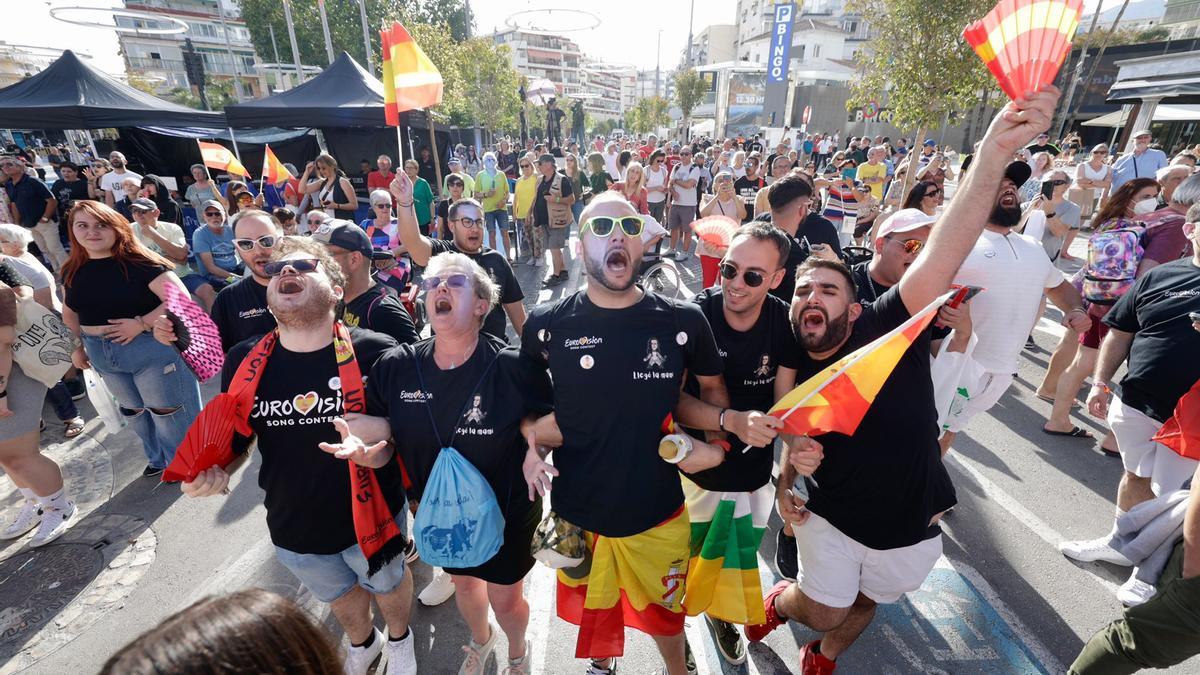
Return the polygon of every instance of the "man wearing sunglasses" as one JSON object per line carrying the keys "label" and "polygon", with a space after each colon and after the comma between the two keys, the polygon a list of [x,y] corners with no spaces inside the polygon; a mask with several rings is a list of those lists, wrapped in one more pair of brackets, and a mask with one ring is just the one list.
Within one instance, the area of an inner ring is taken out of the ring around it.
{"label": "man wearing sunglasses", "polygon": [[700,184],[704,172],[703,164],[696,165],[693,161],[693,151],[686,146],[680,153],[680,162],[672,172],[668,184],[670,188],[667,200],[667,220],[666,227],[671,233],[670,246],[664,256],[675,258],[682,261],[688,258],[691,242],[690,223],[695,220],[698,201],[697,188]]}
{"label": "man wearing sunglasses", "polygon": [[[628,597],[654,600],[611,604],[603,626],[580,632],[576,655],[592,658],[590,673],[604,675],[615,671],[615,657],[622,653],[624,626],[634,626],[652,635],[672,675],[684,675],[686,666],[682,597],[690,550],[690,532],[678,470],[697,472],[721,463],[724,452],[701,443],[672,465],[658,453],[663,419],[676,407],[684,377],[693,374],[705,399],[727,406],[721,373],[722,365],[709,325],[697,306],[659,296],[636,285],[638,264],[643,252],[641,217],[619,193],[606,192],[596,196],[583,211],[579,248],[589,280],[585,289],[534,309],[523,333],[522,355],[551,373],[554,384],[554,422],[561,431],[550,437],[535,430],[526,459],[526,480],[534,488],[553,471],[552,509],[560,518],[579,527],[592,537],[619,539],[622,545],[612,551],[621,560],[594,564],[583,578],[559,577],[559,616],[580,626],[589,586],[621,588]],[[537,446],[559,446],[553,468],[549,468]]]}
{"label": "man wearing sunglasses", "polygon": [[1063,170],[1054,169],[1043,178],[1042,192],[1032,200],[1021,205],[1023,211],[1038,210],[1043,212],[1046,218],[1045,228],[1041,237],[1041,242],[1047,255],[1052,262],[1056,261],[1063,249],[1063,245],[1068,231],[1080,227],[1081,213],[1080,207],[1068,200],[1066,196],[1071,184],[1069,177]]}
{"label": "man wearing sunglasses", "polygon": [[[882,386],[854,434],[827,433],[819,437],[823,457],[814,472],[811,462],[798,462],[793,452],[783,456],[777,504],[782,517],[793,526],[802,563],[797,583],[779,582],[764,599],[767,623],[747,628],[747,638],[756,642],[789,619],[800,621],[823,635],[801,648],[798,673],[834,673],[837,659],[873,621],[877,603],[892,603],[920,587],[942,553],[939,516],[956,503],[955,488],[941,459],[937,439],[937,417],[930,374],[930,334],[925,330],[908,348]],[[1059,95],[1053,86],[1027,99],[1008,104],[987,129],[977,160],[941,220],[947,226],[933,228],[926,251],[890,290],[866,307],[858,303],[851,273],[841,263],[811,258],[799,268],[790,316],[793,329],[808,358],[796,375],[802,381],[877,338],[889,333],[947,293],[956,271],[984,233],[1001,184],[1010,207],[1018,208],[1013,181],[1004,177],[1008,158],[1050,123]],[[807,502],[792,491],[797,475],[810,475]],[[1025,274],[1020,280],[1040,295],[1042,279]],[[1030,242],[1035,253],[1050,266],[1039,246]]]}
{"label": "man wearing sunglasses", "polygon": [[574,220],[571,208],[577,198],[573,193],[572,182],[557,170],[554,155],[544,154],[539,157],[537,166],[540,173],[532,215],[536,226],[542,230],[546,249],[551,253],[552,269],[550,276],[544,280],[543,288],[549,288],[565,282],[569,272],[565,269],[564,252],[570,227]]}
{"label": "man wearing sunglasses", "polygon": [[390,336],[401,344],[410,344],[417,341],[418,335],[412,318],[397,297],[375,281],[372,273],[374,249],[369,237],[363,229],[350,221],[334,220],[320,227],[313,235],[313,240],[325,244],[327,250],[341,268],[345,278],[343,322],[349,327],[360,327]]}
{"label": "man wearing sunglasses", "polygon": [[[236,251],[249,273],[239,278],[218,293],[211,312],[212,318],[220,333],[223,349],[227,352],[236,344],[251,337],[260,336],[275,328],[277,321],[268,309],[267,288],[270,278],[265,268],[282,236],[282,227],[272,215],[260,210],[240,211],[231,221],[230,228],[233,234]],[[173,341],[173,336],[161,335],[156,324],[155,336]]]}
{"label": "man wearing sunglasses", "polygon": [[193,272],[188,264],[189,251],[186,240],[186,236],[180,226],[172,222],[166,222],[158,219],[161,213],[156,203],[148,198],[137,198],[131,205],[131,213],[134,219],[133,232],[140,242],[148,248],[176,263],[173,271],[183,282],[188,291],[198,299],[206,311],[210,311],[216,296],[216,291],[204,276]]}
{"label": "man wearing sunglasses", "polygon": [[516,335],[521,335],[526,317],[523,301],[524,296],[510,264],[504,254],[486,247],[484,243],[484,219],[482,206],[474,199],[463,199],[449,206],[446,213],[453,239],[449,242],[421,235],[413,209],[412,182],[406,174],[398,174],[389,188],[397,204],[397,219],[400,241],[407,249],[414,264],[423,267],[432,256],[448,251],[464,253],[487,271],[500,288],[499,304],[490,311],[480,330],[506,340],[505,315],[510,322]]}
{"label": "man wearing sunglasses", "polygon": [[232,228],[226,225],[226,212],[221,203],[215,200],[207,200],[202,204],[201,215],[203,226],[196,229],[192,236],[192,249],[199,263],[198,270],[218,292],[241,276],[242,270],[233,240],[234,236]]}
{"label": "man wearing sunglasses", "polygon": [[893,214],[879,226],[873,245],[874,255],[870,260],[854,265],[851,269],[859,302],[865,305],[870,305],[899,282],[921,253],[929,237],[935,218],[918,209],[903,209]]}

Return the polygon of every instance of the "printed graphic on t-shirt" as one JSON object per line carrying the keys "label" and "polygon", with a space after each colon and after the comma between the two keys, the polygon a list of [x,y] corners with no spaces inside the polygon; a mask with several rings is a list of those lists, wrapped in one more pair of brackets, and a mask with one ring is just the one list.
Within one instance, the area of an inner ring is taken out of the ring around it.
{"label": "printed graphic on t-shirt", "polygon": [[476,394],[473,398],[471,407],[464,413],[463,418],[465,424],[472,424],[477,426],[483,423],[486,414],[481,407],[481,395]]}
{"label": "printed graphic on t-shirt", "polygon": [[772,370],[770,360],[770,354],[762,354],[760,358],[760,365],[754,372],[754,377],[761,378],[769,376]]}
{"label": "printed graphic on t-shirt", "polygon": [[661,369],[665,366],[666,360],[664,356],[659,349],[659,343],[657,338],[650,338],[647,347],[647,353],[643,360],[648,368],[657,369]]}

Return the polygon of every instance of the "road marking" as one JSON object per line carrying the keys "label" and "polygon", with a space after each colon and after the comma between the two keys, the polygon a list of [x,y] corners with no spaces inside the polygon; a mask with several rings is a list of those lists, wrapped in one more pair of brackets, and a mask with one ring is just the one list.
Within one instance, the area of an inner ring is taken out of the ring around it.
{"label": "road marking", "polygon": [[539,675],[546,672],[546,655],[549,636],[549,627],[554,614],[552,607],[556,594],[556,572],[540,563],[536,563],[527,580],[525,594],[530,610],[529,620],[526,631],[527,638],[532,650],[532,675]]}
{"label": "road marking", "polygon": [[[1049,545],[1057,552],[1059,543],[1066,540],[1061,534],[1026,508],[996,484],[987,478],[975,467],[974,462],[951,450],[944,458],[945,464],[958,470],[979,486],[988,499],[1001,507],[1013,517]],[[1115,597],[1119,588],[1117,584],[1089,572],[1086,576],[1092,579]],[[943,523],[953,529],[953,525],[947,521]]]}

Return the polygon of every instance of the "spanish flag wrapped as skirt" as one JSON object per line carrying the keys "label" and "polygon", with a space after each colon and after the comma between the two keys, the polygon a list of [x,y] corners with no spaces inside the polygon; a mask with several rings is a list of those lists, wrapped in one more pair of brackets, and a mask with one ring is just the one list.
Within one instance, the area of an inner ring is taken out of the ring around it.
{"label": "spanish flag wrapped as skirt", "polygon": [[580,578],[572,578],[563,570],[558,571],[557,610],[560,618],[580,627],[575,657],[599,659],[623,655],[625,627],[633,628],[653,636],[679,635],[684,626],[683,602],[688,563],[690,530],[687,508],[682,507],[664,522],[644,532],[626,537],[610,537],[584,532],[592,557],[590,571]]}
{"label": "spanish flag wrapped as skirt", "polygon": [[753,492],[713,492],[705,490],[686,478],[681,476],[685,498],[691,521],[691,556],[688,569],[687,592],[684,603],[688,616],[703,614],[735,624],[752,625],[766,623],[757,554],[774,502],[774,487],[769,483]]}

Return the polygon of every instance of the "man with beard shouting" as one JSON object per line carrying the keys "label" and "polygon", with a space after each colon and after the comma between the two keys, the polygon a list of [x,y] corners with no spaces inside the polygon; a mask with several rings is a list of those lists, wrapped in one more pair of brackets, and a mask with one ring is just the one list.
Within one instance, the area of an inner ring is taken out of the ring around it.
{"label": "man with beard shouting", "polygon": [[[1049,259],[1040,241],[1014,231],[1022,216],[1018,189],[1031,175],[1029,164],[1015,160],[1006,167],[984,231],[955,275],[953,283],[984,288],[972,302],[973,325],[978,342],[972,357],[987,371],[975,386],[966,386],[969,396],[961,413],[947,419],[947,430],[939,440],[943,455],[948,450],[957,432],[965,428],[971,418],[990,409],[1008,389],[1016,373],[1018,356],[1037,321],[1043,293],[1064,315],[1063,325],[1078,333],[1086,332],[1091,323],[1078,292]],[[946,214],[940,221],[951,223]]]}
{"label": "man with beard shouting", "polygon": [[[358,467],[323,451],[319,445],[341,443],[343,438],[334,421],[348,413],[365,411],[364,377],[381,354],[398,344],[386,335],[358,329],[350,331],[334,317],[345,283],[339,266],[320,244],[304,239],[287,239],[278,245],[266,267],[268,306],[278,322],[278,330],[240,343],[229,352],[222,378],[222,390],[249,403],[247,424],[263,457],[257,483],[264,490],[268,530],[278,558],[318,600],[327,603],[351,642],[345,665],[346,675],[364,675],[386,645],[387,675],[416,675],[414,640],[408,625],[414,587],[404,559],[405,493],[396,463],[374,470]],[[182,485],[183,493],[193,498],[228,493],[229,473],[215,466]],[[373,626],[371,615],[373,598],[387,622],[387,637]],[[235,434],[234,447],[243,452],[251,439]]]}
{"label": "man with beard shouting", "polygon": [[[594,198],[581,215],[580,246],[588,281],[585,289],[533,310],[522,337],[522,353],[552,374],[554,393],[553,433],[544,434],[539,423],[525,461],[525,479],[543,494],[553,474],[552,510],[560,518],[583,529],[593,555],[589,571],[561,570],[558,579],[557,610],[562,619],[580,626],[575,656],[592,659],[588,673],[603,675],[615,672],[615,657],[622,655],[626,626],[648,633],[655,641],[671,675],[687,673],[683,605],[691,532],[678,470],[696,474],[722,462],[725,452],[705,443],[685,443],[667,462],[660,446],[662,421],[676,406],[685,377],[695,377],[701,398],[711,404],[727,405],[720,358],[709,323],[696,305],[659,296],[636,285],[637,261],[641,261],[643,221],[621,194],[607,191]],[[749,432],[746,414],[721,414],[726,429],[757,445],[773,438]],[[554,467],[546,463],[535,446],[556,446]],[[723,410],[713,407],[712,422]]]}
{"label": "man with beard shouting", "polygon": [[[836,433],[823,434],[818,440],[789,438],[789,447],[804,446],[805,453],[785,453],[778,491],[779,514],[794,526],[801,565],[797,583],[781,581],[764,600],[767,623],[747,628],[747,638],[756,642],[790,618],[824,634],[801,649],[801,674],[832,674],[838,658],[858,637],[874,618],[876,603],[893,603],[906,593],[919,588],[942,552],[939,516],[956,503],[955,490],[940,457],[930,364],[930,331],[923,331],[900,359],[852,436]],[[793,329],[808,358],[797,374],[798,381],[811,377],[852,351],[893,330],[947,291],[955,273],[983,232],[1009,157],[1048,126],[1060,94],[1055,87],[1010,104],[995,118],[981,142],[983,151],[938,225],[933,228],[927,248],[898,283],[865,307],[856,301],[855,284],[846,266],[812,257],[799,267],[790,316]],[[807,505],[791,492],[797,474],[812,476]],[[807,456],[816,448],[824,454],[815,472]]]}

